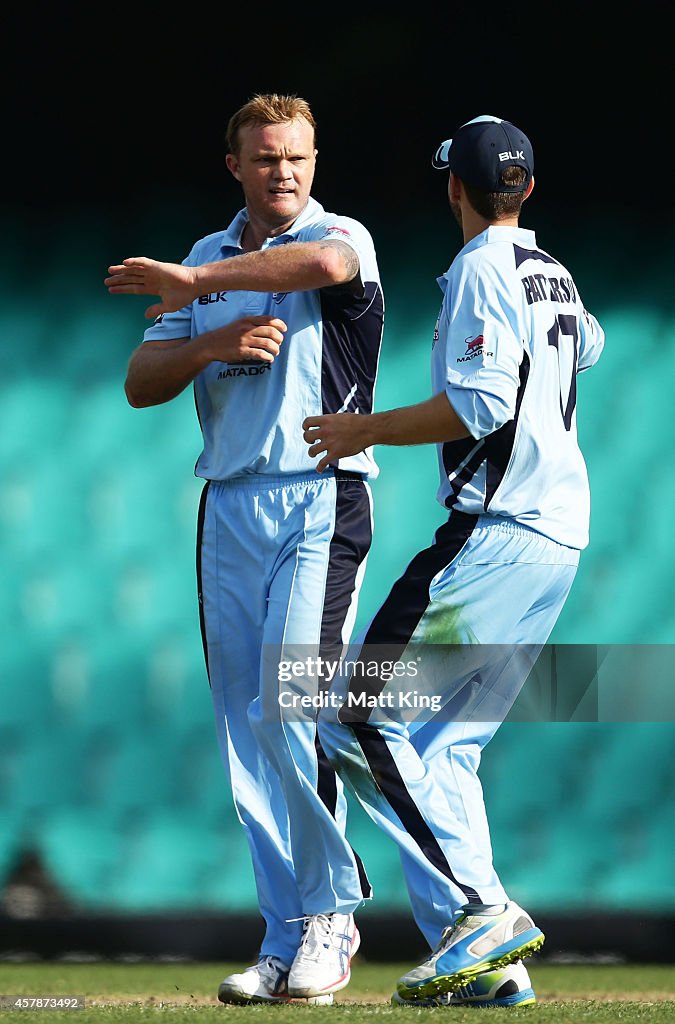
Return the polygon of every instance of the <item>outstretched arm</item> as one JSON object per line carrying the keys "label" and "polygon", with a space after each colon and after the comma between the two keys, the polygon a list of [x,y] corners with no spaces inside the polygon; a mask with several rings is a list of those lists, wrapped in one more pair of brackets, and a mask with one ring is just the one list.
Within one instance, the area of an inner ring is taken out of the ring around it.
{"label": "outstretched arm", "polygon": [[200,296],[218,291],[241,290],[267,292],[308,290],[346,283],[354,279],[359,271],[359,257],[351,246],[337,239],[326,239],[318,242],[297,242],[239,255],[224,260],[195,267],[160,262],[144,257],[130,258],[108,268],[109,274],[103,281],[111,294],[160,295],[162,302],[151,305],[145,312],[146,318],[151,319],[162,313],[178,310]]}
{"label": "outstretched arm", "polygon": [[312,457],[324,454],[315,468],[320,473],[331,463],[341,458],[356,454],[376,444],[396,445],[400,446],[442,442],[456,440],[469,435],[467,428],[454,411],[446,395],[442,392],[424,402],[414,405],[366,415],[346,413],[309,417],[303,422],[304,440],[310,445],[308,454]]}

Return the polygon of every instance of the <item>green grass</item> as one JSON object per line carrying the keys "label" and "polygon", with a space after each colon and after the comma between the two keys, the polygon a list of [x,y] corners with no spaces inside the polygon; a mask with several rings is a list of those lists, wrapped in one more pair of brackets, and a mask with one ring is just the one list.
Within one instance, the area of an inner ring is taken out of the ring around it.
{"label": "green grass", "polygon": [[52,962],[0,964],[0,994],[23,995],[77,995],[86,997],[86,1009],[77,1011],[1,1011],[0,1024],[36,1020],[38,1024],[92,1024],[150,1022],[161,1018],[171,1024],[205,1024],[225,1018],[228,1023],[283,1024],[292,1016],[311,1014],[312,1024],[325,1024],[342,1020],[347,1024],[367,1024],[375,1018],[398,1022],[448,1014],[459,1024],[476,1020],[476,1013],[507,1015],[510,1022],[528,1021],[532,1024],[610,1024],[648,1021],[652,1024],[671,1024],[675,1019],[675,967],[666,965],[556,965],[534,962],[528,965],[539,1003],[532,1007],[482,1010],[459,1008],[433,1010],[395,1007],[388,1003],[397,979],[411,964],[370,964],[356,957],[349,987],[336,995],[334,1007],[280,1006],[221,1006],[215,996],[220,979],[242,964],[126,963],[72,963]]}

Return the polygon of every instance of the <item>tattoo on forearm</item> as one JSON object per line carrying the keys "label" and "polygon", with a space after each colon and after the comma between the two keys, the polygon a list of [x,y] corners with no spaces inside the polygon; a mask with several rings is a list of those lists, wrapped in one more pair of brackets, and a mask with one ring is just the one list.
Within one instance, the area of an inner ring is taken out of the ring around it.
{"label": "tattoo on forearm", "polygon": [[321,243],[322,247],[326,247],[337,248],[342,255],[346,265],[347,277],[346,279],[351,281],[359,272],[360,267],[358,255],[351,246],[337,239],[330,239]]}

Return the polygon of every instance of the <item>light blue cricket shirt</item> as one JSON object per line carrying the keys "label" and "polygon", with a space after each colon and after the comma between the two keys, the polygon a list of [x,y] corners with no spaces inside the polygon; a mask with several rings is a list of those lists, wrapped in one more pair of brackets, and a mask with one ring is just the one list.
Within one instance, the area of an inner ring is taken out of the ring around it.
{"label": "light blue cricket shirt", "polygon": [[[264,243],[263,248],[335,237],[351,245],[359,255],[362,289],[340,286],[314,291],[279,293],[224,291],[201,296],[179,311],[161,315],[144,333],[144,342],[193,337],[249,315],[279,316],[289,327],[275,362],[212,363],[194,380],[194,394],[204,446],[195,466],[195,475],[217,481],[254,474],[281,475],[313,472],[318,459],[309,457],[302,427],[305,417],[343,411],[371,413],[383,330],[384,304],[373,241],[365,227],[354,219],[327,212],[312,197],[289,231]],[[183,264],[192,267],[242,254],[241,237],[249,216],[242,208],[226,230],[215,232],[197,241]],[[355,456],[339,460],[337,468],[375,478],[379,471],[370,449]]]}
{"label": "light blue cricket shirt", "polygon": [[604,331],[584,307],[568,269],[539,248],[533,231],[492,225],[463,247],[439,282],[444,295],[434,335],[432,355],[432,387],[435,394],[443,391],[472,436],[437,446],[440,477],[438,500],[447,507],[469,513],[508,517],[570,547],[582,549],[588,544],[590,500],[586,465],[578,443],[576,424],[576,374],[596,363],[604,344]]}

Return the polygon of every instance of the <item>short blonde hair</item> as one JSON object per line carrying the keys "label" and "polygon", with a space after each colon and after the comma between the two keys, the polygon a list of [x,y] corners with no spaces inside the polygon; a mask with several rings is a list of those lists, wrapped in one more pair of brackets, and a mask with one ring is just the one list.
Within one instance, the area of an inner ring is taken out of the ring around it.
{"label": "short blonde hair", "polygon": [[316,123],[308,103],[303,98],[293,95],[273,94],[257,94],[232,115],[227,126],[226,139],[228,152],[238,157],[240,148],[239,130],[243,127],[285,123],[300,117],[305,118],[316,134]]}

